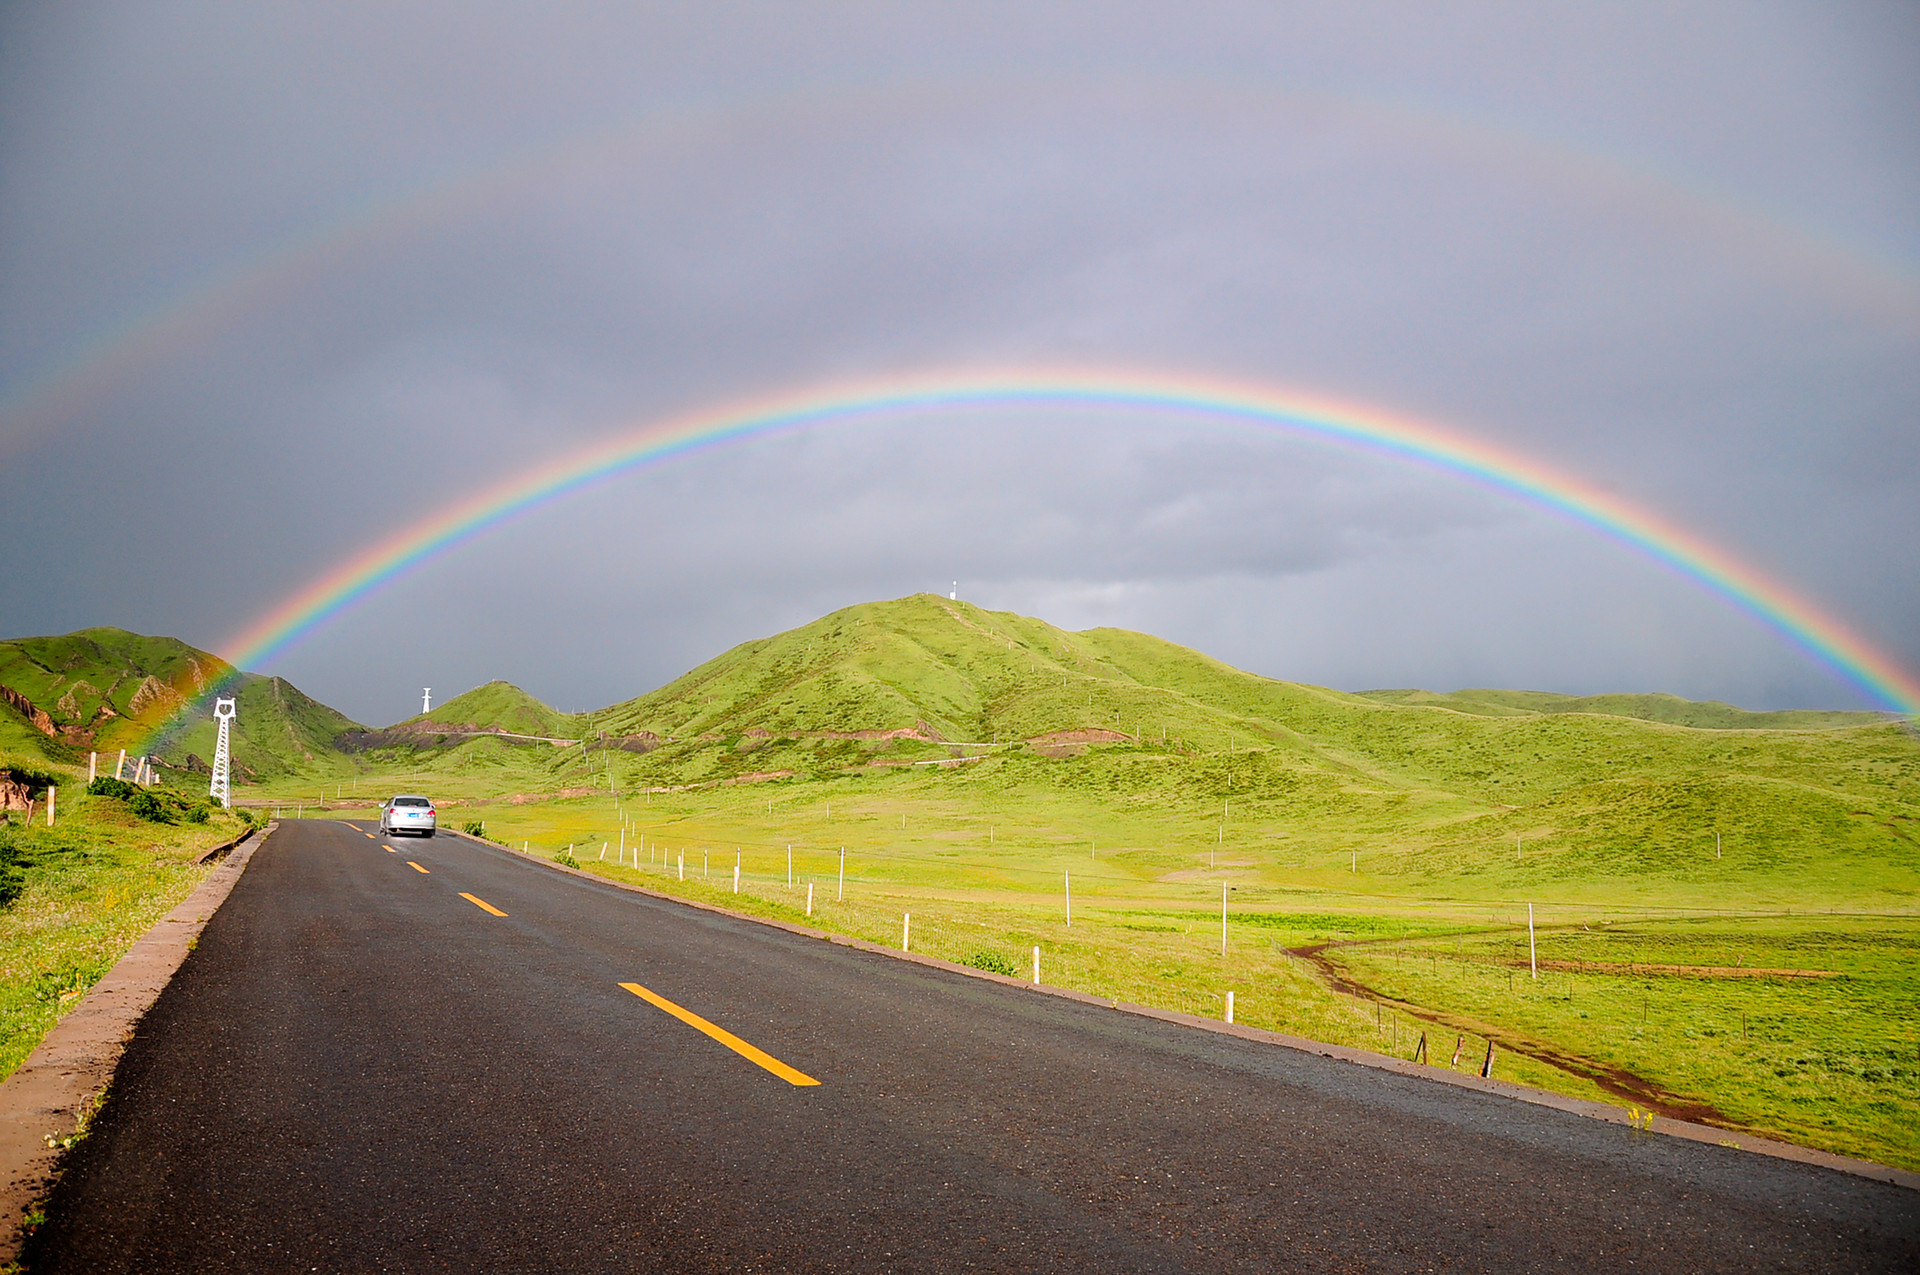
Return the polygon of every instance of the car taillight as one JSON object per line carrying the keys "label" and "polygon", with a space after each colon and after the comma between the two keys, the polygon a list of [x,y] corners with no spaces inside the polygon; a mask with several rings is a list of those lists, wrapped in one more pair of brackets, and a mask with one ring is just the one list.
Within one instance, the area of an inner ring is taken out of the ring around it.
{"label": "car taillight", "polygon": [[436,811],[431,807],[425,812],[430,816],[435,815]]}

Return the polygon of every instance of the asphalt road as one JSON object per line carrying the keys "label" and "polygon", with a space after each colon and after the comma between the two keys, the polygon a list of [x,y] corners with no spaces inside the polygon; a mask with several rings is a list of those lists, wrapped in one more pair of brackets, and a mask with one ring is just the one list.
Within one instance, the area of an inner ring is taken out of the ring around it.
{"label": "asphalt road", "polygon": [[[1839,1270],[1920,1270],[1920,1194],[1830,1171],[1628,1130],[1508,1100],[979,981],[586,882],[456,837],[381,842],[341,823],[290,822],[266,843],[128,1049],[111,1098],[62,1182],[27,1256],[31,1271],[748,1270]],[[817,1084],[795,1084],[639,996],[626,982],[711,1023]]]}

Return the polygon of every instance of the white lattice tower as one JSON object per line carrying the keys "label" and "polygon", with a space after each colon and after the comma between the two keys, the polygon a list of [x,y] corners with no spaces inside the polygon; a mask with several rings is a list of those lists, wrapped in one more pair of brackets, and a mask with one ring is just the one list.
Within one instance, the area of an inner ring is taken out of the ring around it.
{"label": "white lattice tower", "polygon": [[234,698],[221,697],[217,699],[214,712],[218,722],[218,735],[212,767],[212,775],[209,792],[211,796],[218,799],[224,807],[230,808],[230,724],[236,713],[236,707]]}

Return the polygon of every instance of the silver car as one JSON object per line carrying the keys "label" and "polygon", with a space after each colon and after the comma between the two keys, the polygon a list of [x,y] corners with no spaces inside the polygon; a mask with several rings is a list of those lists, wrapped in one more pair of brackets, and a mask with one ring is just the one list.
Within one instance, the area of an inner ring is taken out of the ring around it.
{"label": "silver car", "polygon": [[397,835],[403,832],[413,832],[432,838],[436,829],[436,813],[430,798],[418,795],[398,795],[389,799],[382,807],[380,817],[380,828],[383,835]]}

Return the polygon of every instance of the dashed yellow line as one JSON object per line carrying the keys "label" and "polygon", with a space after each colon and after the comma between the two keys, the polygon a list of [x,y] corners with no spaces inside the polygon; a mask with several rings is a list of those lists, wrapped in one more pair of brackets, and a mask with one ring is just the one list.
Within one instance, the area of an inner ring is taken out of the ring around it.
{"label": "dashed yellow line", "polygon": [[815,1086],[821,1083],[694,1013],[636,983],[624,982],[619,986],[695,1028],[749,1060],[796,1086]]}
{"label": "dashed yellow line", "polygon": [[409,860],[407,864],[418,872],[426,874],[430,871],[416,862]]}
{"label": "dashed yellow line", "polygon": [[460,896],[485,911],[497,917],[506,917],[508,914],[474,895],[461,891]]}
{"label": "dashed yellow line", "polygon": [[385,845],[383,848],[390,853],[398,853],[392,845]]}

